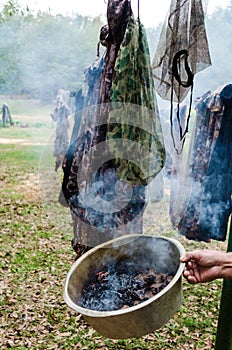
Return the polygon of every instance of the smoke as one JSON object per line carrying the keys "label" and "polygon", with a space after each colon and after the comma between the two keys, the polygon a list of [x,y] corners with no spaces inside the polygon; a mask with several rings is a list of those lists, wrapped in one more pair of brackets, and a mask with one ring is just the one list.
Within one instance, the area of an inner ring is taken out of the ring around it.
{"label": "smoke", "polygon": [[77,15],[72,17],[64,17],[60,15],[54,16],[47,13],[40,13],[36,15],[19,12],[13,16],[6,17],[0,24],[0,50],[2,58],[0,71],[1,83],[1,92],[9,95],[24,94],[34,98],[38,98],[45,103],[51,103],[56,94],[59,89],[72,90],[76,91],[82,84],[84,68],[96,57],[96,48],[98,40],[99,31],[102,24],[100,19],[94,20]]}
{"label": "smoke", "polygon": [[87,271],[85,282],[83,286],[82,299],[76,302],[89,309],[103,311],[109,311],[116,310],[122,307],[130,307],[147,300],[161,291],[169,283],[176,273],[179,266],[179,253],[172,243],[161,238],[148,237],[132,238],[127,241],[122,240],[107,249],[100,252],[100,258],[93,257],[94,262],[90,271]]}

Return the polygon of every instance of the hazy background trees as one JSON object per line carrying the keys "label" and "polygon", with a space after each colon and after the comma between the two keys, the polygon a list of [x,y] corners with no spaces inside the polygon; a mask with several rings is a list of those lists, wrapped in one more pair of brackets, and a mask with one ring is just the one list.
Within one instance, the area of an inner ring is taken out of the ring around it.
{"label": "hazy background trees", "polygon": [[103,24],[99,17],[92,19],[78,15],[74,17],[65,17],[61,15],[53,16],[49,13],[41,12],[34,16],[28,8],[25,10],[20,9],[16,2],[10,0],[4,7],[0,15],[0,93],[13,95],[18,94],[24,94],[35,97],[39,97],[42,100],[50,99],[60,88],[65,89],[77,89],[83,82],[83,74],[84,68],[88,65],[96,58],[99,30]]}
{"label": "hazy background trees", "polygon": [[[53,16],[48,12],[41,12],[35,15],[30,11],[29,6],[23,9],[18,6],[17,1],[12,0],[7,2],[0,13],[0,94],[14,95],[25,94],[29,97],[36,97],[45,102],[51,100],[56,94],[58,89],[77,90],[83,82],[83,74],[85,67],[94,61],[96,56],[99,31],[104,22],[98,17],[94,19],[77,14],[73,17],[67,17],[60,15]],[[206,25],[212,61],[212,66],[197,75],[194,90],[194,95],[199,95],[208,90],[213,90],[223,84],[228,83],[231,76],[230,65],[232,50],[232,4],[225,10],[219,9],[210,17],[206,17]],[[147,29],[147,34],[150,45],[151,56],[153,56],[160,35],[161,24],[157,23],[156,27]]]}

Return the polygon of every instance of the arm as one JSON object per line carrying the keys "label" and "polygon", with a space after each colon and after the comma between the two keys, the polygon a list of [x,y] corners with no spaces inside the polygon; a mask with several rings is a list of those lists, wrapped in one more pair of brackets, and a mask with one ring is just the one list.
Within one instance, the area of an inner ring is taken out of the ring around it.
{"label": "arm", "polygon": [[182,256],[181,261],[185,263],[185,269],[183,273],[184,277],[188,280],[188,282],[193,284],[198,283],[208,282],[216,279],[223,278],[232,278],[232,253],[228,253],[214,250],[208,250],[197,250],[187,253],[183,258]]}

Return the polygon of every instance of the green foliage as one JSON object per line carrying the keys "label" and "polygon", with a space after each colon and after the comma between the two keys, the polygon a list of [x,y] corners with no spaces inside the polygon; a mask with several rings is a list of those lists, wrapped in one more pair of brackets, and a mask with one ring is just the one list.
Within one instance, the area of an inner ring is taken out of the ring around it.
{"label": "green foliage", "polygon": [[17,91],[19,86],[18,67],[18,52],[20,47],[18,39],[16,34],[20,29],[21,24],[17,17],[14,19],[10,17],[9,19],[2,22],[0,22],[0,83],[0,91],[4,90],[6,93],[10,93],[12,90]]}
{"label": "green foliage", "polygon": [[[25,93],[47,103],[56,95],[58,89],[78,90],[83,82],[84,69],[95,60],[100,28],[104,23],[97,17],[93,19],[77,14],[71,17],[66,17],[61,15],[53,16],[48,12],[40,12],[34,15],[28,6],[21,8],[16,0],[10,0],[5,3],[0,14],[0,93],[14,94]],[[224,10],[219,9],[210,17],[206,17],[206,25],[212,61],[212,66],[197,75],[195,81],[194,93],[199,96],[209,90],[213,90],[228,82],[230,71],[229,65],[232,47],[232,4]],[[148,28],[147,33],[151,56],[153,56],[160,35],[161,27],[160,24],[155,28]]]}
{"label": "green foliage", "polygon": [[3,21],[9,19],[9,17],[12,17],[18,14],[20,10],[20,8],[17,2],[18,1],[13,0],[9,0],[4,4],[3,9],[0,15],[0,20]]}
{"label": "green foliage", "polygon": [[100,27],[103,25],[100,18],[91,19],[77,14],[75,17],[65,17],[61,15],[53,16],[48,13],[39,12],[35,17],[28,8],[20,11],[16,2],[9,1],[4,7],[1,14],[0,29],[0,93],[9,94],[27,93],[31,96],[40,97],[42,101],[50,101],[59,88],[75,90],[81,86],[83,81],[84,68],[88,65],[93,62],[96,57],[97,45]]}
{"label": "green foliage", "polygon": [[[95,58],[94,48],[97,42],[96,31],[96,24],[78,16],[77,18],[73,19],[67,17],[59,16],[40,15],[35,22],[34,18],[32,23],[25,25],[21,33],[22,48],[22,52],[20,52],[19,63],[20,74],[25,91],[31,92],[35,94],[48,92],[53,95],[61,86],[64,89],[76,89],[81,83],[83,79],[83,71],[85,66]],[[97,27],[101,26],[99,21]],[[89,31],[93,32],[90,35]]]}

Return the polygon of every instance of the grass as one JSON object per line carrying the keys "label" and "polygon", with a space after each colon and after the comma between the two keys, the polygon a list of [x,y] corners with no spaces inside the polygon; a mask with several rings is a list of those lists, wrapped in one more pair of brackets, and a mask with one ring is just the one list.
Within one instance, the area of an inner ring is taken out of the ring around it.
{"label": "grass", "polygon": [[[41,168],[41,155],[44,151],[44,145],[33,144],[31,137],[34,127],[30,126],[25,130],[16,126],[9,128],[1,128],[0,133],[4,132],[4,137],[11,139],[9,144],[0,144],[0,213],[1,217],[0,226],[1,233],[0,242],[0,281],[1,285],[0,300],[0,349],[10,348],[16,350],[46,349],[147,349],[160,350],[172,349],[176,350],[193,349],[213,349],[215,340],[222,282],[218,281],[200,285],[192,286],[183,280],[183,303],[181,308],[165,326],[153,333],[137,339],[115,340],[106,339],[89,326],[82,316],[69,309],[63,299],[63,286],[66,275],[74,259],[74,254],[70,243],[72,236],[71,228],[66,224],[62,230],[62,223],[58,222],[51,216],[46,202],[41,195],[38,173]],[[202,247],[226,250],[226,242],[221,243],[213,241],[209,244],[193,242],[177,235],[172,229],[168,221],[167,208],[163,207],[159,212],[160,220],[156,222],[154,217],[157,210],[157,204],[150,204],[146,211],[144,224],[147,231],[155,234],[159,233],[174,237],[181,241],[186,250]],[[45,142],[47,126],[37,129],[37,136]],[[31,144],[13,143],[18,139],[30,140]],[[38,114],[33,117],[35,122],[40,120],[40,110],[36,109]],[[55,201],[51,204],[59,211],[59,207]],[[53,158],[46,157],[47,162],[53,162]],[[23,115],[19,117],[24,124]]]}
{"label": "grass", "polygon": [[33,99],[24,99],[20,97],[16,98],[15,97],[3,96],[0,95],[0,105],[1,107],[3,103],[7,103],[13,118],[13,119],[20,120],[20,116],[23,116],[24,121],[24,123],[28,116],[33,118],[34,117],[38,120],[38,115],[40,116],[39,121],[37,120],[37,122],[41,122],[42,117],[47,115],[48,116],[49,116],[52,110],[53,106],[51,105],[45,105],[41,104],[39,100]]}

